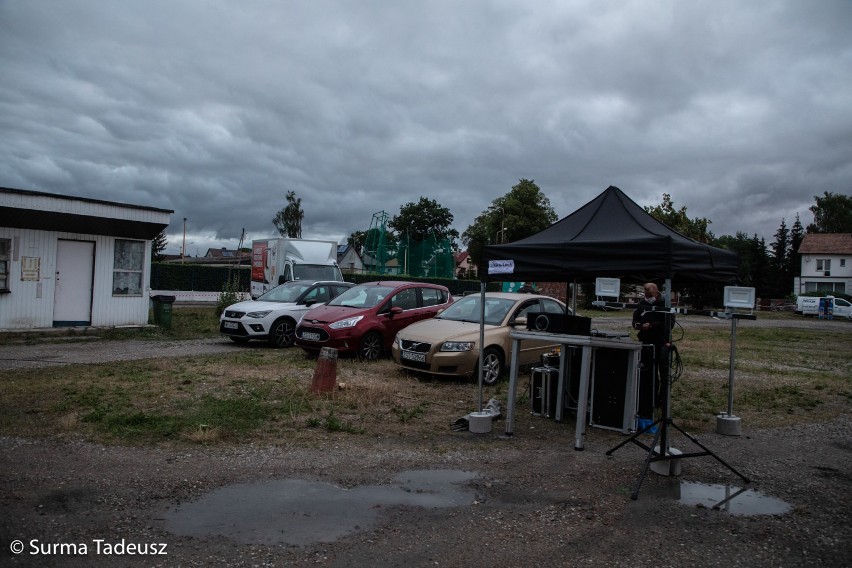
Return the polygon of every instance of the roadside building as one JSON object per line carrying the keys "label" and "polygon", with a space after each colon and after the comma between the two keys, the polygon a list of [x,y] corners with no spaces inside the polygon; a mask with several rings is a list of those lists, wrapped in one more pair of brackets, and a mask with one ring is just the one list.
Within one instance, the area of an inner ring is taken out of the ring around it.
{"label": "roadside building", "polygon": [[826,294],[845,293],[852,294],[852,233],[806,233],[800,245],[798,252],[801,257],[801,276],[794,279],[794,294],[799,295],[806,292],[822,292]]}
{"label": "roadside building", "polygon": [[0,329],[20,330],[52,327],[141,325],[148,322],[152,239],[169,225],[171,210],[42,192],[0,187]]}

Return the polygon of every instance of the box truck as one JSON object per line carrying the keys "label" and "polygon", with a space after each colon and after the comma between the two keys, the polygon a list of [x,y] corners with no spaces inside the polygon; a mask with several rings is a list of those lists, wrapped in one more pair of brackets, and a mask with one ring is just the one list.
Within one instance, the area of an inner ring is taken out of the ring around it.
{"label": "box truck", "polygon": [[268,290],[282,283],[294,280],[313,280],[344,281],[337,263],[337,242],[331,241],[284,238],[273,238],[261,240],[252,240],[251,298],[256,298]]}

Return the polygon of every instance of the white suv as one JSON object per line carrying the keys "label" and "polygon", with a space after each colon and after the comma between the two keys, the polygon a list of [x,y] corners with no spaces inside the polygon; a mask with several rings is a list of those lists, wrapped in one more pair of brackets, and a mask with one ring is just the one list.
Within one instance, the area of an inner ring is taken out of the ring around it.
{"label": "white suv", "polygon": [[296,326],[306,312],[313,307],[325,304],[355,284],[338,281],[291,281],[271,289],[254,300],[245,301],[227,307],[220,316],[220,332],[235,342],[241,343],[253,339],[267,340],[275,347],[281,348],[293,346],[294,340],[294,333]]}

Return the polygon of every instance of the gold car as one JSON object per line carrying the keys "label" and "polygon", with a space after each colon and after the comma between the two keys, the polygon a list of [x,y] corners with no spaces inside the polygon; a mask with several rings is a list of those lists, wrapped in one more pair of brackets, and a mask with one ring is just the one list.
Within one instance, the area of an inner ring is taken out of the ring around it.
{"label": "gold car", "polygon": [[[481,295],[477,294],[465,297],[452,304],[434,318],[413,324],[399,331],[392,345],[392,356],[398,366],[412,370],[441,375],[475,376],[479,355]],[[515,327],[526,329],[528,312],[571,313],[564,304],[550,297],[533,294],[505,293],[486,293],[485,298],[485,319],[484,334],[485,338],[483,383],[490,385],[496,383],[510,363],[511,347],[510,331]],[[542,354],[549,352],[557,345],[540,341],[521,341],[520,364],[525,365],[540,362]]]}

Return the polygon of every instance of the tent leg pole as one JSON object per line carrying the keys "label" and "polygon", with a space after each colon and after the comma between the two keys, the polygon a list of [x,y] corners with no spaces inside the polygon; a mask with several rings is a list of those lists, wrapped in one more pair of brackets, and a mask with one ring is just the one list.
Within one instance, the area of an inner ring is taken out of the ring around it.
{"label": "tent leg pole", "polygon": [[486,282],[481,281],[480,300],[479,352],[478,375],[477,408],[477,412],[482,412],[483,404],[483,388],[484,356],[484,332],[485,310],[485,302]]}
{"label": "tent leg pole", "polygon": [[[567,285],[571,287],[571,307],[573,315],[577,315],[577,279],[575,278],[573,282],[573,286]],[[568,297],[566,294],[566,299]]]}

